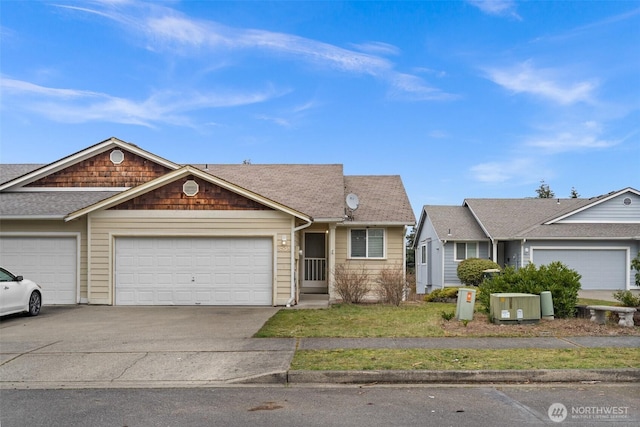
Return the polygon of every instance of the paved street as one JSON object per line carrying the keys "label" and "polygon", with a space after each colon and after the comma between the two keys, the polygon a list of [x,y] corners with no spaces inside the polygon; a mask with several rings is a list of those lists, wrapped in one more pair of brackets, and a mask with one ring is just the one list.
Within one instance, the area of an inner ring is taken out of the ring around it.
{"label": "paved street", "polygon": [[[107,426],[111,427],[166,426],[401,426],[462,426],[485,427],[531,425],[636,426],[640,420],[638,401],[640,385],[579,384],[570,386],[520,386],[444,387],[424,386],[402,387],[368,386],[318,387],[285,387],[277,386],[171,389],[95,389],[73,390],[2,390],[0,407],[2,427]],[[555,404],[551,412],[561,424],[551,421],[548,410]]]}

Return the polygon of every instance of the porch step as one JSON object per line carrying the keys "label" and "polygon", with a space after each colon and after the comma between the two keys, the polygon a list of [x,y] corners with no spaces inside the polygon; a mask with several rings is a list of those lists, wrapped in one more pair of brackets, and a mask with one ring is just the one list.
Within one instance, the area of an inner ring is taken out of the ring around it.
{"label": "porch step", "polygon": [[329,308],[329,294],[311,294],[301,293],[298,304],[292,308],[304,309],[319,308]]}

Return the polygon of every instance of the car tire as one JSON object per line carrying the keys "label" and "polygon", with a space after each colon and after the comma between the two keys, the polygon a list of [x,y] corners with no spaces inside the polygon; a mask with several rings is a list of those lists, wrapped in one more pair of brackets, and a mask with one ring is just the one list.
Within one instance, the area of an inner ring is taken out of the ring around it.
{"label": "car tire", "polygon": [[36,291],[33,291],[30,296],[29,299],[28,312],[26,313],[30,316],[37,316],[40,312],[42,301],[40,293]]}

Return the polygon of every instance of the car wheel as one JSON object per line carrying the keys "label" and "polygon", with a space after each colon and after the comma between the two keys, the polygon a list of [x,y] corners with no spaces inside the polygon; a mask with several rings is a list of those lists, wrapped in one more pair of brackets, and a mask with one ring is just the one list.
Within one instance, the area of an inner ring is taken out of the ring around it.
{"label": "car wheel", "polygon": [[40,293],[36,291],[32,292],[29,299],[28,314],[30,316],[37,316],[39,313],[41,308],[41,304],[42,302]]}

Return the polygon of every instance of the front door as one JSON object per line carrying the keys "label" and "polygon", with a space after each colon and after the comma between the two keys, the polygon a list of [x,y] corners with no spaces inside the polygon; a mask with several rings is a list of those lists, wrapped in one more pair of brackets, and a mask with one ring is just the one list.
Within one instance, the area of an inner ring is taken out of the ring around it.
{"label": "front door", "polygon": [[328,293],[327,270],[326,247],[326,233],[322,232],[308,232],[304,234],[304,254],[303,281],[301,291],[303,293]]}

